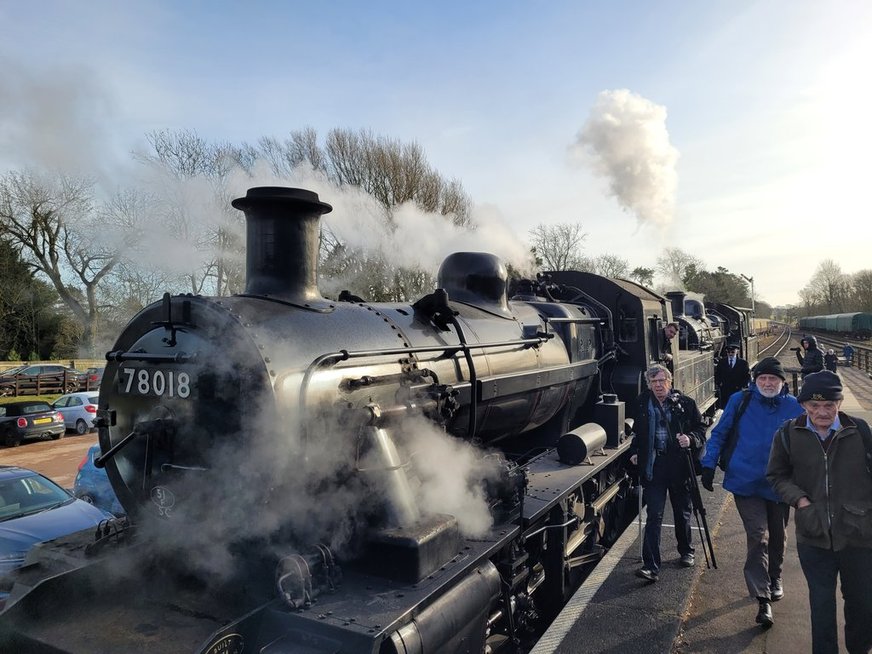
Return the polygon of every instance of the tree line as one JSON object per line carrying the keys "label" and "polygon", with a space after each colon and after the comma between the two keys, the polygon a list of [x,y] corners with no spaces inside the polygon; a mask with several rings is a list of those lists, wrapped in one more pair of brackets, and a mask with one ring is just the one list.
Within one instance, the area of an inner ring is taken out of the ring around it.
{"label": "tree line", "polygon": [[790,313],[796,317],[859,312],[872,312],[872,269],[866,269],[853,273],[844,273],[839,265],[830,258],[820,263],[808,283],[799,292],[801,302]]}

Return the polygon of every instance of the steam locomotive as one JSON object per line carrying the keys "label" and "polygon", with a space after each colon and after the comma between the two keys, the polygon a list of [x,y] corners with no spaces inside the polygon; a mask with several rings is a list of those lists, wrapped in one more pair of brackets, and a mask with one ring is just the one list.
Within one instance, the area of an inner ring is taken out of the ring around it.
{"label": "steam locomotive", "polygon": [[[490,253],[454,253],[441,264],[436,291],[411,304],[375,304],[343,294],[344,302],[321,297],[316,284],[320,216],[332,210],[313,191],[257,186],[231,204],[245,213],[247,236],[246,289],[233,297],[166,296],[131,319],[109,354],[99,401],[100,462],[129,516],[36,548],[11,580],[7,607],[0,617],[0,644],[16,652],[52,652],[349,653],[392,654],[523,651],[532,644],[636,513],[628,453],[633,422],[624,405],[641,391],[647,366],[668,358],[676,384],[710,414],[714,407],[713,359],[730,339],[752,349],[755,340],[743,324],[677,293],[666,299],[639,285],[582,272],[556,272],[514,284],[509,300],[506,266]],[[662,325],[674,319],[681,326],[678,342],[662,340]]]}

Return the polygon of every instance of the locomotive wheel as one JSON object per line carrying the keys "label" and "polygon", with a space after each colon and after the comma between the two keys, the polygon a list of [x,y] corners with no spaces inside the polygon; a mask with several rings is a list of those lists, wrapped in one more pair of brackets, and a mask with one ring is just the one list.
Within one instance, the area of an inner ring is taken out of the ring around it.
{"label": "locomotive wheel", "polygon": [[79,435],[83,435],[88,431],[88,427],[85,421],[81,419],[77,419],[75,426],[75,432]]}

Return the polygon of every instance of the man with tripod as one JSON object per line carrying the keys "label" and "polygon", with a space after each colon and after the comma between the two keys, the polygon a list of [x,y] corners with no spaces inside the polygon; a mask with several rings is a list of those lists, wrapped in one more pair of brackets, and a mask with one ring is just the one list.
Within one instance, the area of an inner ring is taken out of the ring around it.
{"label": "man with tripod", "polygon": [[694,550],[691,537],[691,485],[696,481],[687,451],[689,447],[694,455],[704,446],[706,428],[696,404],[692,399],[672,389],[672,374],[665,366],[658,364],[650,367],[645,374],[648,389],[639,394],[635,404],[634,421],[635,434],[631,448],[631,464],[638,465],[640,481],[644,490],[643,498],[647,506],[647,520],[643,542],[643,565],[636,575],[651,582],[658,581],[661,564],[660,546],[662,522],[667,492],[673,509],[676,536],[681,565],[688,568],[694,566]]}

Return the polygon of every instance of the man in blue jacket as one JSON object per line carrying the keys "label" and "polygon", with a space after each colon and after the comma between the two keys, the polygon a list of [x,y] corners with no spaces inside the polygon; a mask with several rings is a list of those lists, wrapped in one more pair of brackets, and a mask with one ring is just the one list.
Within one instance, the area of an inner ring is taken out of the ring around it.
{"label": "man in blue jacket", "polygon": [[702,463],[701,484],[712,492],[715,467],[724,453],[725,470],[723,487],[732,493],[747,536],[747,549],[744,574],[749,593],[759,601],[756,622],[766,628],[774,624],[771,603],[784,597],[781,577],[786,541],[786,528],[789,516],[789,506],[781,502],[765,476],[774,434],[784,421],[802,414],[803,410],[795,397],[788,393],[782,364],[773,356],[761,360],[753,369],[754,383],[746,390],[735,393],[731,396],[720,420],[712,431]]}

